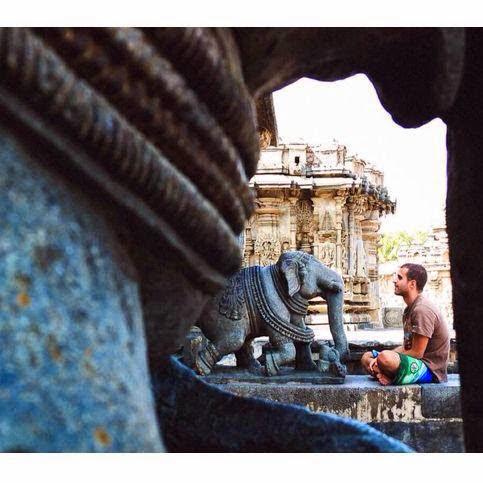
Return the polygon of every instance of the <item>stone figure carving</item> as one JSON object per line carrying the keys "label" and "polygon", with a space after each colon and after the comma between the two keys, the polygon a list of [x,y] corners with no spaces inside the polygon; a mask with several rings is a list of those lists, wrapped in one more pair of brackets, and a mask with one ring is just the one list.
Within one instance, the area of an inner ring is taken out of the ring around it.
{"label": "stone figure carving", "polygon": [[263,233],[258,235],[255,244],[254,249],[255,255],[258,255],[259,263],[260,265],[265,266],[275,263],[279,256],[281,252],[281,246],[280,242],[276,237],[269,233]]}
{"label": "stone figure carving", "polygon": [[319,257],[324,264],[330,268],[334,267],[335,261],[335,244],[330,242],[325,242],[320,245],[319,252]]}
{"label": "stone figure carving", "polygon": [[320,230],[324,232],[331,232],[335,231],[335,226],[331,215],[328,210],[326,210],[323,219]]}
{"label": "stone figure carving", "polygon": [[265,267],[255,266],[243,269],[231,278],[224,292],[217,296],[202,314],[196,325],[200,327],[210,343],[195,356],[195,367],[198,373],[205,375],[209,374],[216,363],[226,354],[235,353],[238,365],[256,372],[261,372],[260,363],[253,358],[250,345],[253,338],[264,335],[269,337],[271,348],[266,354],[264,372],[269,376],[278,374],[282,366],[295,360],[297,369],[307,370],[316,369],[311,357],[309,345],[314,339],[313,331],[305,326],[305,317],[310,299],[321,295],[327,302],[330,327],[336,348],[343,359],[348,353],[347,341],[343,326],[343,283],[340,275],[329,269],[311,255],[301,252],[288,251],[282,254],[276,264]]}
{"label": "stone figure carving", "polygon": [[308,233],[313,229],[313,208],[311,200],[299,200],[296,205],[296,213],[297,227],[299,232],[303,232]]}
{"label": "stone figure carving", "polygon": [[341,264],[342,272],[344,275],[348,275],[348,237],[347,232],[348,231],[344,230],[344,224],[343,226],[341,240]]}
{"label": "stone figure carving", "polygon": [[271,134],[269,130],[265,128],[261,128],[259,132],[260,148],[263,149],[267,148],[271,143]]}
{"label": "stone figure carving", "polygon": [[237,237],[254,208],[247,182],[254,174],[260,149],[253,101],[306,75],[319,80],[337,80],[361,71],[372,80],[382,104],[402,127],[416,127],[440,116],[448,125],[448,225],[459,358],[462,375],[462,405],[467,452],[483,450],[481,399],[483,378],[476,361],[483,343],[481,325],[483,231],[473,229],[483,210],[481,183],[481,75],[483,34],[481,29],[242,29],[161,28],[157,29],[1,28],[0,33],[0,205],[2,225],[0,249],[0,385],[1,451],[204,451],[408,451],[406,446],[363,424],[286,405],[236,397],[209,386],[168,356],[179,349],[188,331],[213,296],[240,267],[241,257]]}

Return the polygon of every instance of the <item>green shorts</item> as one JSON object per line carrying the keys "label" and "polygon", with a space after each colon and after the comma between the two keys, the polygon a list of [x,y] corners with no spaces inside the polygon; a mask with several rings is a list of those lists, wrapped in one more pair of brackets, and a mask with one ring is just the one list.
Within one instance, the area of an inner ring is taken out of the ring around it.
{"label": "green shorts", "polygon": [[419,383],[433,382],[433,375],[424,362],[421,360],[405,354],[398,353],[400,360],[400,366],[397,374],[393,382],[396,385],[401,385]]}

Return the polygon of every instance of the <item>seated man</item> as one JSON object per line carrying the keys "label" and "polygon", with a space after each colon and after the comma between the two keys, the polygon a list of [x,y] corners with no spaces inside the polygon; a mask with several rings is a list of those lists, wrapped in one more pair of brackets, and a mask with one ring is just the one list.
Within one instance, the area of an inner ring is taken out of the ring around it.
{"label": "seated man", "polygon": [[430,382],[447,382],[447,370],[450,340],[448,328],[438,308],[423,296],[422,292],[427,280],[427,272],[423,266],[407,262],[400,267],[394,278],[395,294],[402,296],[407,306],[404,311],[403,318],[404,344],[392,350],[365,352],[362,357],[361,362],[365,370],[379,381],[383,385],[392,384],[406,384]]}

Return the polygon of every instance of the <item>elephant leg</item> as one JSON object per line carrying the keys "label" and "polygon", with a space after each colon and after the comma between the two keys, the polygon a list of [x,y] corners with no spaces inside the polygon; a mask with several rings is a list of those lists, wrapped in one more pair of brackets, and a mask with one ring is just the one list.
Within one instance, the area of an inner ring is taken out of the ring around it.
{"label": "elephant leg", "polygon": [[255,358],[254,353],[254,348],[252,342],[253,338],[248,340],[246,340],[240,350],[235,353],[237,364],[238,367],[245,368],[251,372],[255,374],[260,374],[262,371],[262,366],[259,361]]}
{"label": "elephant leg", "polygon": [[[310,371],[317,370],[317,366],[312,359],[312,355],[310,347],[311,343],[309,343],[294,341],[295,348],[296,352],[295,361],[295,369],[303,371]],[[292,314],[291,317],[291,322],[292,324],[304,329],[306,328],[305,322],[305,318],[298,315]]]}
{"label": "elephant leg", "polygon": [[343,313],[343,291],[337,292],[327,292],[324,296],[327,302],[329,323],[330,329],[335,346],[340,355],[341,362],[347,357],[349,352],[347,339],[344,328],[342,315]]}
{"label": "elephant leg", "polygon": [[195,357],[195,369],[199,374],[204,375],[210,374],[215,364],[226,355],[238,352],[244,344],[247,335],[245,324],[227,319],[223,319],[227,323],[220,328],[220,330],[204,332],[208,340],[206,347],[200,351]]}
{"label": "elephant leg", "polygon": [[317,366],[312,358],[311,345],[311,343],[299,342],[294,342],[296,352],[295,363],[295,369],[303,371],[308,371],[317,370]]}
{"label": "elephant leg", "polygon": [[277,375],[280,371],[282,366],[295,360],[295,347],[293,341],[290,339],[281,335],[272,329],[267,330],[272,348],[266,352],[265,361],[265,371],[268,376],[272,376]]}
{"label": "elephant leg", "polygon": [[200,351],[195,355],[194,360],[194,364],[196,372],[201,375],[206,375],[210,374],[214,366],[222,357],[214,344],[209,341],[205,348]]}

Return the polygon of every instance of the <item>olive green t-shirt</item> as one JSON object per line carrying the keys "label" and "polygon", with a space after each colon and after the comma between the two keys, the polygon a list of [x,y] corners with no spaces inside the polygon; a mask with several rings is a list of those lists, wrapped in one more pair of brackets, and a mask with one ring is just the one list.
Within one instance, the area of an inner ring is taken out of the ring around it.
{"label": "olive green t-shirt", "polygon": [[403,316],[404,340],[404,349],[408,350],[412,348],[412,341],[414,333],[422,335],[429,338],[428,344],[424,353],[422,359],[440,383],[447,381],[447,369],[449,357],[450,338],[448,327],[439,310],[436,306],[422,295],[419,295],[410,306],[406,307]]}

